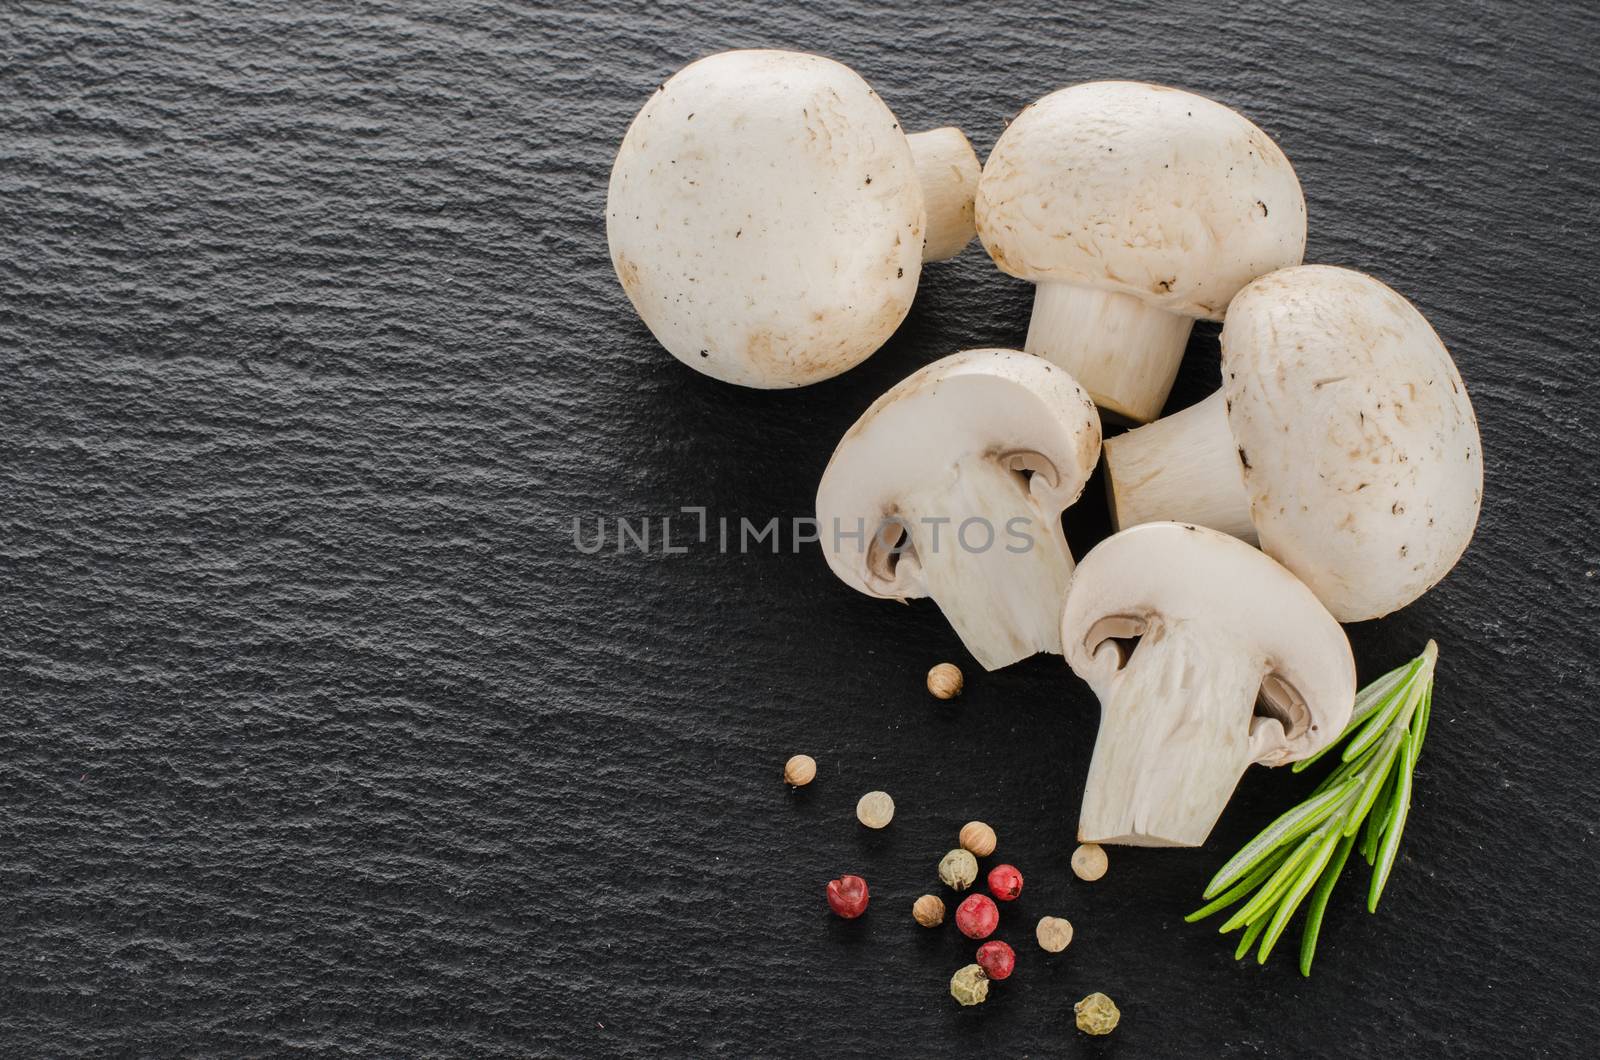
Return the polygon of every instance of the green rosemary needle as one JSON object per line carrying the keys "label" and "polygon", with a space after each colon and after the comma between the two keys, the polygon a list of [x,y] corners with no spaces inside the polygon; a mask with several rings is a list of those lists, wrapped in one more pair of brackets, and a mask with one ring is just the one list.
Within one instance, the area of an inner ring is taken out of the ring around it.
{"label": "green rosemary needle", "polygon": [[1264,964],[1296,910],[1309,899],[1300,950],[1300,972],[1308,977],[1327,901],[1353,849],[1373,867],[1366,906],[1374,912],[1392,869],[1409,810],[1414,768],[1425,736],[1430,712],[1437,645],[1430,640],[1421,656],[1377,679],[1357,695],[1351,720],[1338,740],[1293,767],[1297,773],[1343,744],[1339,765],[1306,800],[1278,818],[1232,857],[1212,879],[1203,894],[1208,903],[1185,918],[1192,923],[1244,902],[1222,925],[1221,932],[1244,930],[1235,957],[1241,960],[1258,941],[1257,961]]}

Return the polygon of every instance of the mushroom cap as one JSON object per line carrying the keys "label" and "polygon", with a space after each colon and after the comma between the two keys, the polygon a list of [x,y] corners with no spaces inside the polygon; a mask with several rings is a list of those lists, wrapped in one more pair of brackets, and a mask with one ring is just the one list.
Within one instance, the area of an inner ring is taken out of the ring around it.
{"label": "mushroom cap", "polygon": [[1132,295],[1155,307],[1186,316],[1221,320],[1234,293],[1258,275],[1302,261],[1306,236],[1306,208],[1299,182],[1286,156],[1262,130],[1230,108],[1188,92],[1152,84],[1114,81],[1083,84],[1056,91],[1023,110],[1003,132],[985,164],[976,194],[976,224],[983,244],[1002,272],[1037,282],[1059,282]]}
{"label": "mushroom cap", "polygon": [[1304,581],[1341,622],[1385,616],[1422,595],[1452,569],[1472,538],[1481,506],[1483,471],[1479,433],[1471,403],[1453,360],[1428,322],[1409,301],[1370,276],[1332,266],[1302,266],[1267,275],[1247,286],[1233,302],[1221,339],[1225,400],[1261,547]]}
{"label": "mushroom cap", "polygon": [[922,368],[880,396],[842,437],[822,477],[817,496],[817,518],[828,564],[842,581],[863,593],[893,600],[923,595],[916,587],[875,574],[869,567],[866,548],[827,548],[835,525],[850,533],[863,523],[869,535],[897,510],[897,499],[908,492],[954,478],[956,462],[967,456],[984,455],[1014,460],[1020,476],[1023,466],[1034,472],[1026,487],[1044,510],[1058,514],[1079,498],[1098,460],[1101,437],[1099,418],[1090,398],[1064,370],[1039,357],[1007,349],[975,349],[951,355]]}
{"label": "mushroom cap", "polygon": [[713,378],[763,389],[804,385],[839,374],[869,356],[891,336],[912,303],[920,272],[925,222],[923,194],[907,141],[891,111],[859,75],[837,62],[810,54],[752,49],[714,54],[682,69],[653,94],[630,126],[613,165],[607,203],[607,231],[613,265],[631,302],[659,342],[678,359]]}
{"label": "mushroom cap", "polygon": [[[1349,720],[1355,695],[1355,667],[1349,643],[1341,627],[1308,587],[1269,556],[1226,534],[1190,524],[1155,521],[1126,529],[1100,542],[1079,562],[1064,607],[1062,623],[1064,655],[1074,672],[1087,681],[1102,700],[1124,659],[1113,639],[1137,634],[1154,621],[1191,623],[1208,628],[1247,649],[1262,667],[1264,698],[1283,704],[1296,700],[1304,706],[1291,709],[1285,747],[1268,762],[1275,765],[1309,756],[1339,736]],[[1131,624],[1104,623],[1108,619],[1129,619]]]}

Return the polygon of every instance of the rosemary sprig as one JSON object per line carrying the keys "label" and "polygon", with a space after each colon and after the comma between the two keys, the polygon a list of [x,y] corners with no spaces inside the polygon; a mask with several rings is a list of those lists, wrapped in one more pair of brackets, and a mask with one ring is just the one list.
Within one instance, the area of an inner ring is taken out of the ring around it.
{"label": "rosemary sprig", "polygon": [[1351,721],[1339,739],[1293,767],[1298,773],[1342,743],[1341,763],[1304,802],[1279,817],[1231,858],[1213,878],[1202,895],[1209,903],[1185,918],[1192,923],[1244,901],[1221,926],[1221,933],[1244,930],[1235,958],[1240,960],[1259,940],[1258,963],[1264,963],[1299,906],[1310,897],[1300,948],[1300,972],[1308,977],[1327,901],[1353,849],[1373,867],[1366,906],[1374,913],[1392,868],[1409,810],[1413,772],[1427,728],[1438,647],[1430,640],[1421,656],[1374,681],[1357,695]]}

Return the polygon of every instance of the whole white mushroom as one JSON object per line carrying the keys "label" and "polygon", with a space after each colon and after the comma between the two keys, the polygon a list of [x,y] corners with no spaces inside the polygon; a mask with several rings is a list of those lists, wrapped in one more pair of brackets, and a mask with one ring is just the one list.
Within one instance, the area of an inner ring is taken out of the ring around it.
{"label": "whole white mushroom", "polygon": [[1113,522],[1118,527],[1169,519],[1196,522],[1258,544],[1309,586],[1340,621],[1358,621],[1386,615],[1418,598],[1447,574],[1470,543],[1480,511],[1483,481],[1482,453],[1475,413],[1456,366],[1432,327],[1409,301],[1369,275],[1331,266],[1305,266],[1278,271],[1253,282],[1236,296],[1221,336],[1223,388],[1211,397],[1172,416],[1107,441],[1104,448]]}
{"label": "whole white mushroom", "polygon": [[890,337],[911,306],[923,262],[954,256],[973,236],[972,202],[980,166],[963,133],[951,127],[907,136],[892,112],[864,80],[846,66],[819,56],[772,49],[717,53],[685,67],[656,91],[634,119],[617,153],[608,190],[607,231],[613,265],[629,300],[661,345],[695,370],[727,382],[762,388],[796,387],[838,375],[866,358]]}
{"label": "whole white mushroom", "polygon": [[976,196],[976,225],[982,242],[1000,270],[1037,284],[1025,350],[1051,359],[1078,379],[1104,413],[1141,424],[1156,419],[1169,395],[1195,318],[1221,320],[1234,293],[1258,275],[1301,262],[1306,238],[1306,207],[1298,180],[1286,156],[1262,130],[1230,108],[1191,93],[1152,84],[1115,81],[1082,84],[1057,91],[1024,109],[1007,127],[985,163]]}

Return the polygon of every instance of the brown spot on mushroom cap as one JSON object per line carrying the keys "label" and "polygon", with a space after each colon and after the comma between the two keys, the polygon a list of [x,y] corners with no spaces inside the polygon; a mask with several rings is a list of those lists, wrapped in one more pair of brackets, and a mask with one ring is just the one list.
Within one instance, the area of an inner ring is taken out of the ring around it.
{"label": "brown spot on mushroom cap", "polygon": [[640,285],[640,278],[638,266],[625,255],[619,254],[613,263],[622,286],[632,299],[638,300],[638,289]]}
{"label": "brown spot on mushroom cap", "polygon": [[751,362],[771,371],[780,372],[784,367],[784,362],[776,348],[774,337],[770,330],[762,329],[750,333],[745,340],[745,354]]}

